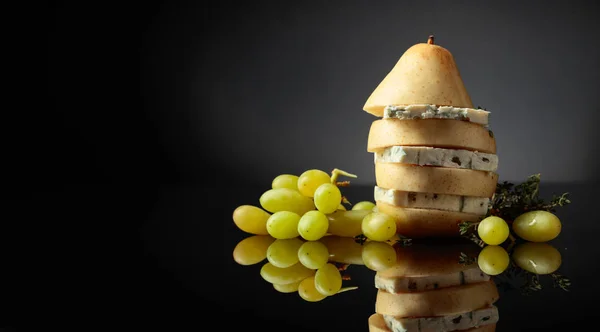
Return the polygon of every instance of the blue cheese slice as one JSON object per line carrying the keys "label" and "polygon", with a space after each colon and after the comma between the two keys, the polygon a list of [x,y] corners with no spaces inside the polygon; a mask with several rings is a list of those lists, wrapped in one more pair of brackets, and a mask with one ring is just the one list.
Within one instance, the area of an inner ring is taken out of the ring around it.
{"label": "blue cheese slice", "polygon": [[488,127],[489,123],[490,112],[480,109],[454,107],[452,106],[439,106],[427,104],[412,104],[414,105],[402,106],[389,105],[384,108],[383,118],[393,118],[405,120],[412,119],[430,119],[434,118],[439,119],[451,119],[467,121],[479,124]]}
{"label": "blue cheese slice", "polygon": [[490,199],[486,197],[463,196],[457,195],[428,193],[404,191],[383,188],[376,186],[374,188],[374,200],[389,204],[394,206],[425,209],[433,209],[468,213],[481,215],[485,215],[489,208]]}
{"label": "blue cheese slice", "polygon": [[396,146],[391,146],[374,152],[374,162],[386,162],[411,164],[423,166],[434,166],[469,169],[496,172],[498,165],[498,155],[458,149],[448,149],[428,147]]}
{"label": "blue cheese slice", "polygon": [[388,328],[393,332],[441,332],[463,330],[497,323],[499,319],[498,308],[492,304],[491,306],[460,314],[433,317],[413,318],[400,318],[388,315],[383,315],[384,320]]}
{"label": "blue cheese slice", "polygon": [[477,267],[473,267],[465,270],[441,275],[423,276],[388,277],[376,273],[375,280],[375,287],[390,293],[399,293],[418,292],[438,289],[474,283],[483,282],[490,280],[490,276],[486,274]]}

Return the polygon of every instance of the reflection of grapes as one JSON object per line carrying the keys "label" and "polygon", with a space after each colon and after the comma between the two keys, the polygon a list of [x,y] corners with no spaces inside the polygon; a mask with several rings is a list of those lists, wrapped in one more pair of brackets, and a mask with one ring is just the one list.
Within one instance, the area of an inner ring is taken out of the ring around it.
{"label": "reflection of grapes", "polygon": [[523,270],[540,275],[550,274],[558,270],[562,262],[562,258],[560,252],[553,246],[547,243],[528,242],[517,245],[512,253],[512,257],[517,266],[521,267]]}
{"label": "reflection of grapes", "polygon": [[329,258],[329,253],[327,248],[322,242],[316,241],[309,241],[302,244],[297,253],[298,258],[301,264],[311,269],[318,269],[323,266],[328,262]]}
{"label": "reflection of grapes", "polygon": [[481,251],[477,259],[478,264],[480,269],[485,273],[489,275],[497,275],[505,271],[509,264],[510,259],[507,252],[503,247],[495,245],[486,245]]}
{"label": "reflection of grapes", "polygon": [[342,284],[342,278],[340,273],[337,267],[331,263],[327,263],[327,264],[317,270],[314,278],[315,282],[315,286],[319,293],[323,294],[328,296],[336,294],[341,288]]}
{"label": "reflection of grapes", "polygon": [[300,297],[305,300],[311,302],[317,302],[322,300],[328,296],[321,293],[316,289],[315,282],[315,277],[311,276],[303,280],[300,284],[298,290]]}
{"label": "reflection of grapes", "polygon": [[234,249],[233,253],[233,257],[236,262],[241,265],[251,265],[256,264],[266,259],[268,247],[276,240],[270,236],[264,235],[255,235],[246,238],[239,242]]}
{"label": "reflection of grapes", "polygon": [[365,265],[370,269],[376,271],[382,271],[390,268],[396,264],[396,252],[394,248],[389,244],[385,242],[369,241],[363,245],[362,256]]}
{"label": "reflection of grapes", "polygon": [[273,242],[268,248],[267,253],[267,260],[272,264],[277,267],[284,268],[289,267],[299,262],[298,255],[298,249],[302,246],[303,242],[297,238],[292,238],[290,239],[278,239]]}

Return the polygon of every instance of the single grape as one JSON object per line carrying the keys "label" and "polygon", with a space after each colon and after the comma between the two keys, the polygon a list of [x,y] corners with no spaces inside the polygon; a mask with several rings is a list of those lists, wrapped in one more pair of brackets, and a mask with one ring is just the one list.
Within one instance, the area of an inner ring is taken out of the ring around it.
{"label": "single grape", "polygon": [[296,283],[286,284],[273,284],[274,289],[282,293],[290,293],[297,292],[299,288],[300,282],[294,282]]}
{"label": "single grape", "polygon": [[297,214],[293,212],[285,211],[280,211],[275,213],[269,217],[266,224],[268,233],[273,237],[277,239],[290,239],[298,236],[298,225],[301,217]]}
{"label": "single grape", "polygon": [[326,215],[319,211],[314,210],[305,213],[300,219],[298,223],[297,230],[300,236],[306,240],[310,241],[314,241],[318,240],[324,236],[327,232],[329,224],[328,219]]}
{"label": "single grape", "polygon": [[376,206],[373,202],[367,201],[362,201],[353,205],[352,210],[367,210],[372,211],[375,206]]}
{"label": "single grape", "polygon": [[285,239],[277,239],[268,247],[266,259],[272,264],[277,267],[284,268],[289,267],[299,262],[298,255],[298,251],[304,242],[296,237],[295,238]]}
{"label": "single grape", "polygon": [[272,213],[283,211],[289,211],[301,215],[311,210],[315,210],[315,207],[312,199],[302,195],[296,190],[285,188],[278,188],[276,189],[270,189],[262,194],[259,200],[262,207],[266,210]]}
{"label": "single grape", "polygon": [[301,281],[298,288],[298,292],[301,298],[309,302],[317,302],[322,300],[328,296],[322,294],[316,289],[315,284],[315,277],[311,276]]}
{"label": "single grape", "polygon": [[365,265],[368,268],[375,271],[381,271],[386,270],[394,266],[397,258],[395,249],[389,244],[385,242],[369,241],[363,245],[362,255],[362,259]]}
{"label": "single grape", "polygon": [[341,210],[345,211],[347,210],[345,206],[344,205],[340,203],[337,208],[337,210]]}
{"label": "single grape", "polygon": [[336,211],[341,201],[341,193],[339,188],[335,185],[331,183],[324,183],[318,187],[314,194],[314,203],[317,209],[325,214],[328,214]]}
{"label": "single grape", "polygon": [[319,293],[329,296],[336,294],[341,288],[342,284],[342,278],[340,273],[338,269],[333,263],[328,263],[316,271],[315,278],[315,286]]}
{"label": "single grape", "polygon": [[486,245],[480,252],[477,259],[478,265],[481,270],[485,273],[489,275],[496,275],[500,274],[505,271],[509,264],[510,259],[507,252],[503,247],[495,245]]}
{"label": "single grape", "polygon": [[301,264],[308,268],[313,269],[317,269],[323,266],[328,262],[329,258],[329,253],[327,248],[322,242],[316,241],[308,241],[303,243],[297,252],[298,258]]}
{"label": "single grape", "polygon": [[519,215],[514,221],[512,227],[513,231],[520,237],[525,240],[533,242],[546,242],[555,238],[560,234],[562,226],[558,217],[551,213],[546,211],[532,211]]}
{"label": "single grape", "polygon": [[528,242],[517,245],[512,253],[512,257],[515,263],[524,270],[540,275],[553,273],[559,268],[562,262],[562,258],[560,252],[553,246],[547,243],[542,243]]}
{"label": "single grape", "polygon": [[325,236],[318,241],[322,243],[327,247],[329,254],[329,262],[336,262],[345,264],[360,265],[364,265],[362,258],[362,251],[363,245],[359,243],[352,237],[330,236]]}
{"label": "single grape", "polygon": [[364,210],[357,210],[343,211],[339,210],[327,215],[329,221],[329,225],[328,232],[333,235],[341,236],[346,237],[354,237],[358,235],[362,234],[362,220],[372,211]]}
{"label": "single grape", "polygon": [[281,174],[274,178],[272,182],[272,188],[275,189],[282,188],[286,188],[296,190],[298,190],[298,176],[287,174]]}
{"label": "single grape", "polygon": [[502,218],[495,216],[490,216],[485,218],[481,221],[477,227],[478,234],[482,241],[489,245],[497,245],[501,244],[508,238],[510,230],[506,222]]}
{"label": "single grape", "polygon": [[366,216],[363,220],[361,225],[362,233],[369,239],[375,241],[386,241],[390,239],[396,235],[396,223],[394,218],[384,213],[378,212],[372,212]]}
{"label": "single grape", "polygon": [[325,183],[330,183],[331,179],[330,175],[323,171],[316,169],[312,169],[304,172],[299,176],[298,181],[298,191],[303,195],[307,197],[313,197],[316,190],[319,186]]}
{"label": "single grape", "polygon": [[314,270],[306,268],[306,267],[299,263],[286,268],[279,268],[268,262],[261,267],[260,274],[267,282],[274,284],[289,284],[299,282],[304,279],[315,274]]}
{"label": "single grape", "polygon": [[255,206],[249,205],[241,205],[234,210],[233,215],[233,220],[237,227],[241,230],[247,233],[258,235],[269,235],[266,226],[267,221],[271,214]]}
{"label": "single grape", "polygon": [[272,237],[267,235],[254,235],[241,240],[234,249],[233,253],[233,257],[236,262],[241,265],[252,265],[262,261],[266,258],[268,247],[276,240]]}

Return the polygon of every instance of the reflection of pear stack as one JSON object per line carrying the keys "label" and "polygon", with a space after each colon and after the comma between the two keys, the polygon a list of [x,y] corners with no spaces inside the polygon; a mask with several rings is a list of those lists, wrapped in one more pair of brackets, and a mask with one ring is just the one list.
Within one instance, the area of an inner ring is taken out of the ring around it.
{"label": "reflection of pear stack", "polygon": [[448,245],[415,244],[407,248],[397,248],[397,264],[391,268],[377,273],[375,279],[375,285],[378,290],[374,314],[369,317],[369,330],[378,332],[415,331],[423,332],[430,331],[442,332],[463,330],[472,331],[494,331],[499,318],[498,309],[494,304],[499,298],[498,290],[493,280],[479,269],[477,264],[466,264],[459,262],[461,251],[476,256],[479,248],[470,243]]}
{"label": "reflection of pear stack", "polygon": [[462,221],[479,221],[487,212],[489,202],[494,193],[498,177],[495,172],[498,164],[495,140],[488,126],[489,112],[474,108],[464,85],[453,57],[449,51],[434,44],[432,35],[428,42],[414,45],[405,52],[394,67],[372,93],[364,106],[364,111],[383,118],[372,122],[368,140],[368,151],[374,153],[376,182],[375,197],[379,210],[397,218],[397,232],[408,237],[459,236],[458,223]]}

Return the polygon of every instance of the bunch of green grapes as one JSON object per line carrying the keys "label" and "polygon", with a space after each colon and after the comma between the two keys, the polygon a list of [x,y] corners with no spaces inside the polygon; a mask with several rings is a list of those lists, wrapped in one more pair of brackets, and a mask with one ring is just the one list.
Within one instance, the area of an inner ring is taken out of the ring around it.
{"label": "bunch of green grapes", "polygon": [[259,199],[260,206],[248,205],[239,206],[233,213],[233,219],[235,223],[241,230],[251,234],[264,235],[270,235],[274,238],[283,240],[298,238],[309,241],[316,241],[327,235],[335,235],[353,237],[363,235],[372,241],[386,241],[396,236],[396,220],[388,215],[376,211],[375,203],[368,201],[362,201],[352,206],[352,210],[347,210],[343,203],[350,204],[340,191],[340,184],[345,184],[349,182],[336,182],[339,175],[356,178],[356,175],[337,169],[333,170],[331,175],[321,170],[315,169],[309,169],[298,176],[290,174],[282,174],[274,178],[271,184],[271,188],[263,193]]}
{"label": "bunch of green grapes", "polygon": [[[522,244],[511,250],[516,239],[511,233],[511,228],[505,220],[497,216],[488,216],[475,225],[477,235],[484,246],[477,259],[480,269],[490,275],[499,275],[508,268],[510,262],[509,251],[512,252],[512,257],[517,265],[527,271],[538,274],[548,274],[557,270],[561,263],[560,253],[554,247],[545,243],[557,237],[561,231],[561,223],[558,217],[550,212],[538,210],[524,213],[518,216],[512,223],[512,232],[519,238],[528,242]],[[530,256],[537,259],[528,261]]]}
{"label": "bunch of green grapes", "polygon": [[297,292],[302,299],[311,302],[320,301],[328,297],[358,287],[343,287],[343,280],[349,280],[348,276],[341,275],[349,265],[363,265],[372,270],[379,271],[392,267],[396,262],[396,253],[391,242],[368,241],[362,244],[349,237],[329,235],[315,241],[308,241],[298,237],[287,239],[277,239],[269,235],[254,235],[240,241],[233,251],[233,258],[239,265],[254,265],[266,261],[261,268],[260,273],[263,279],[272,284],[275,290],[284,293],[292,293]]}

